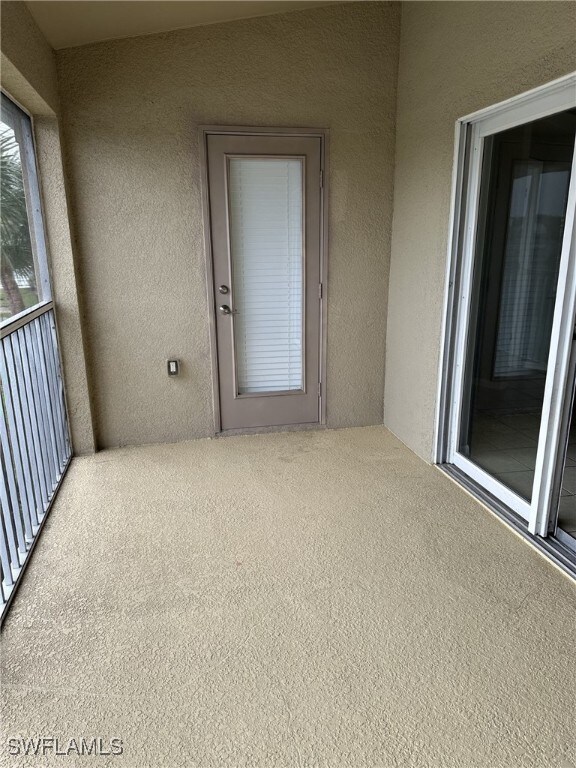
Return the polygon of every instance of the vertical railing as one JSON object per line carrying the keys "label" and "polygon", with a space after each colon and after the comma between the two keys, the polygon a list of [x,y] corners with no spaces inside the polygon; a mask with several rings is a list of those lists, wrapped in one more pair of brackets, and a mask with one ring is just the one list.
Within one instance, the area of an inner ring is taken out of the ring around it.
{"label": "vertical railing", "polygon": [[0,486],[1,518],[0,553],[1,582],[0,593],[0,608],[4,613],[44,521],[55,493],[71,457],[71,448],[52,302],[45,302],[23,316],[17,316],[1,329],[0,369],[1,397],[0,431],[2,476]]}

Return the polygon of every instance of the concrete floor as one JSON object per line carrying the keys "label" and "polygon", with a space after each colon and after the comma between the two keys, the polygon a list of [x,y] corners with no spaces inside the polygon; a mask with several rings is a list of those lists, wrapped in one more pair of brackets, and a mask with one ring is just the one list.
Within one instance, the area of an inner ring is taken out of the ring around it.
{"label": "concrete floor", "polygon": [[[5,626],[2,643],[2,764],[24,766],[114,765],[126,768],[280,766],[341,768],[412,766],[511,768],[568,768],[576,763],[574,654],[576,586],[433,466],[426,465],[383,428],[272,434],[109,451],[74,461]],[[6,737],[57,736],[60,740],[121,737],[125,754],[112,758],[7,758]]]}

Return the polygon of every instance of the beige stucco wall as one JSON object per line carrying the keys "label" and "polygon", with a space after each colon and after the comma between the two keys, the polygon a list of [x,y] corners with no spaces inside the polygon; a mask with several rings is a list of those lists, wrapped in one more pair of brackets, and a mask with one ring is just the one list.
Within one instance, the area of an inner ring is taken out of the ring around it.
{"label": "beige stucco wall", "polygon": [[[330,129],[330,185],[328,309],[327,417],[330,427],[382,423],[387,283],[392,204],[394,122],[400,14],[398,4],[360,2],[91,45],[57,52],[65,146],[87,316],[88,343],[97,417],[97,437],[99,446],[181,440],[213,433],[211,376],[197,129],[198,124],[223,124],[321,127]],[[182,359],[182,375],[168,379],[165,361],[173,356]]]}
{"label": "beige stucco wall", "polygon": [[46,235],[51,264],[51,279],[56,308],[59,343],[66,386],[66,395],[73,448],[76,455],[91,453],[95,450],[95,443],[90,402],[90,389],[85,360],[84,339],[78,289],[78,277],[76,273],[66,195],[59,130],[57,117],[36,117],[34,123],[39,179],[42,196]]}
{"label": "beige stucco wall", "polygon": [[47,248],[51,274],[52,292],[55,303],[61,355],[66,385],[68,410],[73,447],[76,454],[92,453],[95,447],[81,318],[80,301],[67,206],[58,122],[58,93],[55,54],[44,38],[23,2],[2,2],[1,11],[1,51],[2,55],[1,82],[5,91],[32,115],[35,135],[40,188],[42,197]]}
{"label": "beige stucco wall", "polygon": [[446,264],[455,121],[460,117],[537,86],[576,69],[576,4],[560,2],[486,2],[409,2],[403,4],[398,107],[392,259],[390,276],[384,423],[411,448],[427,460],[432,459]]}
{"label": "beige stucco wall", "polygon": [[16,0],[4,0],[0,7],[0,43],[2,54],[2,86],[13,93],[17,89],[20,103],[34,114],[50,115],[58,111],[58,90],[54,52],[42,34],[24,3]]}

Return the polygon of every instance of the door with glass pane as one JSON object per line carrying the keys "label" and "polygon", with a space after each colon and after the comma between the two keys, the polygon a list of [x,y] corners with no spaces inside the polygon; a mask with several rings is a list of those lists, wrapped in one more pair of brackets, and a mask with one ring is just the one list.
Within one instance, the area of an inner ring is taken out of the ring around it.
{"label": "door with glass pane", "polygon": [[320,373],[322,277],[321,273],[322,221],[322,139],[317,136],[299,136],[207,134],[208,184],[221,430],[313,423],[320,421],[321,378]]}
{"label": "door with glass pane", "polygon": [[572,80],[538,96],[529,94],[524,100],[467,123],[463,150],[464,206],[462,212],[456,303],[457,319],[447,460],[527,521],[530,531],[544,536],[553,501],[553,480],[568,373],[576,291],[574,241],[576,107]]}

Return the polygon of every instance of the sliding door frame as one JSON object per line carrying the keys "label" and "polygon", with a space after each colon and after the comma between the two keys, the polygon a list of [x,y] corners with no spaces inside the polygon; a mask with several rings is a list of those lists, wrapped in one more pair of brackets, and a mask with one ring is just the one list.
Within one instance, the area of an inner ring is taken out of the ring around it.
{"label": "sliding door frame", "polygon": [[451,226],[449,240],[437,416],[435,462],[454,466],[526,521],[530,533],[546,537],[553,493],[554,468],[566,387],[574,323],[576,292],[575,210],[576,206],[576,150],[573,159],[548,364],[532,499],[529,503],[457,451],[461,423],[466,355],[470,318],[474,261],[476,251],[482,174],[485,145],[492,135],[576,106],[576,72],[553,82],[458,120],[456,126],[451,206]]}

